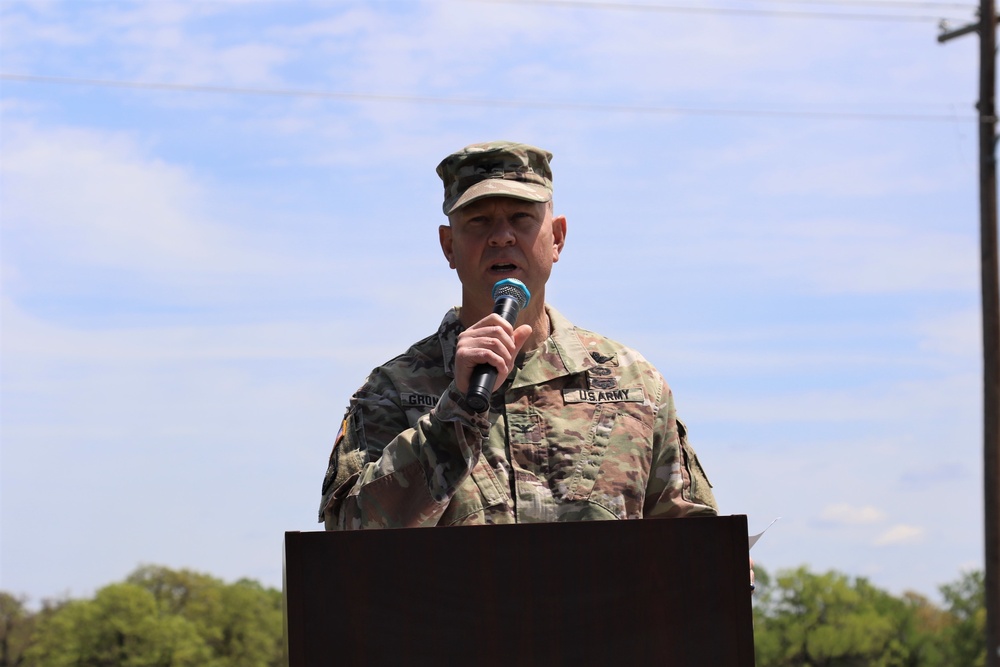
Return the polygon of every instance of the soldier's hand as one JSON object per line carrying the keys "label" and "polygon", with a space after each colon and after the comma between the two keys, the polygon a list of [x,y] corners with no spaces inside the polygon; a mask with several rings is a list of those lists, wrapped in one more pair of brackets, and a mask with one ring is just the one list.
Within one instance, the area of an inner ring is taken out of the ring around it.
{"label": "soldier's hand", "polygon": [[498,370],[497,379],[490,391],[495,391],[504,381],[513,367],[515,358],[532,332],[531,326],[526,324],[513,328],[511,324],[495,313],[491,314],[470,327],[460,334],[457,343],[455,362],[455,381],[458,389],[463,395],[468,391],[473,370],[479,364],[489,364]]}

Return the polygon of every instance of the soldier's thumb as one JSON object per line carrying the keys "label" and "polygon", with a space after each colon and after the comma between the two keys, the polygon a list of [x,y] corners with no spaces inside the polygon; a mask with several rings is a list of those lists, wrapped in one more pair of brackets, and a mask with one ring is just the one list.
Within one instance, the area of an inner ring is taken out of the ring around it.
{"label": "soldier's thumb", "polygon": [[526,324],[522,324],[515,329],[513,333],[514,342],[516,347],[515,354],[520,351],[523,346],[532,333],[532,327]]}

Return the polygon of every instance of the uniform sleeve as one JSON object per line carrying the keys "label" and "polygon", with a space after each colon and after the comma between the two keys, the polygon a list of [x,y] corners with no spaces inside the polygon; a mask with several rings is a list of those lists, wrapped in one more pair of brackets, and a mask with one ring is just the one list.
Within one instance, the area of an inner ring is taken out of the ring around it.
{"label": "uniform sleeve", "polygon": [[671,390],[661,378],[662,399],[654,423],[653,448],[653,458],[643,511],[643,516],[648,518],[659,517],[713,516],[719,513],[710,482],[694,450],[688,442],[686,428],[677,418]]}
{"label": "uniform sleeve", "polygon": [[[489,426],[487,416],[471,412],[465,403],[465,399],[452,383],[433,409],[419,419],[414,427],[410,428],[401,408],[383,395],[360,391],[353,401],[332,453],[324,484],[320,516],[327,530],[429,526],[436,525],[460,483],[467,477],[478,461]],[[395,428],[400,429],[385,443],[386,433]]]}

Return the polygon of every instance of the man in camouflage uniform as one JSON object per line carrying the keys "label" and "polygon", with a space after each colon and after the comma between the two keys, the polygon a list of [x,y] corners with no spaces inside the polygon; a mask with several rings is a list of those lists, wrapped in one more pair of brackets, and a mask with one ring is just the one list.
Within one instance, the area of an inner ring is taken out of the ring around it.
{"label": "man in camouflage uniform", "polygon": [[[450,223],[439,228],[442,251],[462,283],[462,305],[446,314],[437,332],[375,370],[353,397],[332,452],[323,486],[320,518],[328,530],[498,523],[539,522],[715,515],[717,511],[711,487],[676,415],[671,391],[658,371],[637,352],[597,334],[577,328],[545,302],[545,285],[566,241],[566,218],[553,216],[551,154],[535,147],[507,141],[471,145],[445,158],[437,168],[445,189],[444,211]],[[524,281],[532,295],[514,327],[493,312],[492,285],[507,277]],[[490,408],[477,413],[465,401],[474,366],[485,363],[499,369]]]}

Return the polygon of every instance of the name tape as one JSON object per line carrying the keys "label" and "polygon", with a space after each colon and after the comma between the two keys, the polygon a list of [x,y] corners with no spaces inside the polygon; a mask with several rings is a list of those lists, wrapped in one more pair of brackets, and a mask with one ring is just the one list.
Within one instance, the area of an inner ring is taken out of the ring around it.
{"label": "name tape", "polygon": [[410,407],[433,408],[437,403],[440,397],[431,395],[424,395],[413,393],[400,393],[400,400],[404,407]]}
{"label": "name tape", "polygon": [[583,389],[563,389],[564,403],[596,403],[619,402],[643,402],[645,398],[643,388],[638,387],[607,390]]}

